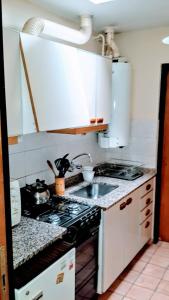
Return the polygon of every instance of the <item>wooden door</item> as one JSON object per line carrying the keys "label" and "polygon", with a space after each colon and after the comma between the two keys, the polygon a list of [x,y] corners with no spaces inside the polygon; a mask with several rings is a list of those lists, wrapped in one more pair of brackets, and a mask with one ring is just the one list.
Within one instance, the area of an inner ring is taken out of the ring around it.
{"label": "wooden door", "polygon": [[1,133],[0,135],[0,299],[4,300],[8,300],[9,298],[8,282],[7,280],[8,276],[7,269],[7,256],[6,237],[6,232],[5,213],[5,209],[4,200],[5,202],[4,193],[4,186],[3,167],[2,148],[1,137]]}
{"label": "wooden door", "polygon": [[163,241],[168,241],[169,243],[169,72],[167,77],[166,92],[165,106],[164,123],[164,130],[163,141],[162,160],[161,181],[161,194],[160,215],[160,236]]}

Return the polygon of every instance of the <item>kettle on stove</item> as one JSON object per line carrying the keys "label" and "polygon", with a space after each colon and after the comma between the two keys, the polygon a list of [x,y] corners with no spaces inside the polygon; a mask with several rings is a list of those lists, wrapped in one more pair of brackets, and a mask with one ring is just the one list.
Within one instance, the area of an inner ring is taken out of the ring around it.
{"label": "kettle on stove", "polygon": [[26,186],[22,189],[24,189],[24,197],[26,196],[27,200],[26,198],[25,200],[32,202],[32,205],[38,205],[42,204],[47,203],[50,198],[50,192],[48,188],[47,184],[45,184],[45,180],[42,180],[36,179],[36,182],[32,184],[28,185],[27,183]]}

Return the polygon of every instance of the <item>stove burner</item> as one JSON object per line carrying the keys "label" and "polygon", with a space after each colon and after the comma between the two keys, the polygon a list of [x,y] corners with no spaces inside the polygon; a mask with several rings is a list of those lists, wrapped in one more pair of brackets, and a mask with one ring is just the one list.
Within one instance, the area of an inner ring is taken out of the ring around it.
{"label": "stove burner", "polygon": [[80,206],[76,203],[71,203],[73,204],[69,204],[67,207],[68,210],[71,211],[80,211],[81,210]]}
{"label": "stove burner", "polygon": [[60,222],[60,217],[55,214],[51,215],[49,215],[48,218],[49,223],[55,224],[59,224]]}

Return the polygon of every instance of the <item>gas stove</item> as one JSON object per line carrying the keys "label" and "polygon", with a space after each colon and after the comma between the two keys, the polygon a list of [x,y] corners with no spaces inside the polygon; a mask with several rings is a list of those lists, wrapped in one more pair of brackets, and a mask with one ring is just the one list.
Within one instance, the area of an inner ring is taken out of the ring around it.
{"label": "gas stove", "polygon": [[93,213],[96,214],[97,210],[97,207],[91,207],[87,205],[82,203],[78,203],[71,200],[62,199],[54,196],[48,201],[48,203],[38,205],[34,205],[32,206],[26,205],[26,207],[23,207],[22,214],[25,216],[35,219],[39,221],[45,222],[58,225],[61,226],[68,227],[73,224],[80,220],[86,219],[87,216],[89,220]]}

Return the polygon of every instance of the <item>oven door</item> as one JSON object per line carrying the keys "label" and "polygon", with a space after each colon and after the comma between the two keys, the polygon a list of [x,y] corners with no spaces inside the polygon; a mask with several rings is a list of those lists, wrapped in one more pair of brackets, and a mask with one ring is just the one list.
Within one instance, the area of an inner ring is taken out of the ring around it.
{"label": "oven door", "polygon": [[91,236],[86,240],[79,245],[76,249],[76,271],[75,282],[76,300],[93,299],[97,299],[96,291],[97,287],[97,283],[98,263],[98,228],[96,228],[91,234]]}

